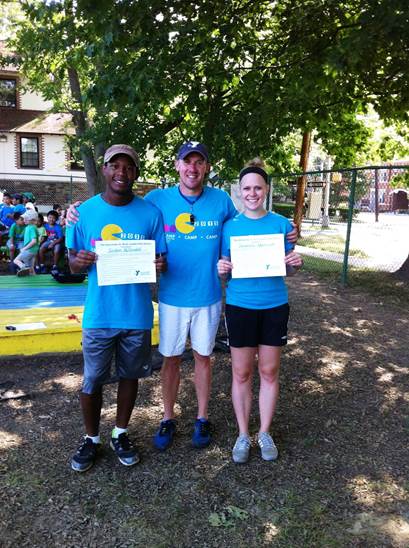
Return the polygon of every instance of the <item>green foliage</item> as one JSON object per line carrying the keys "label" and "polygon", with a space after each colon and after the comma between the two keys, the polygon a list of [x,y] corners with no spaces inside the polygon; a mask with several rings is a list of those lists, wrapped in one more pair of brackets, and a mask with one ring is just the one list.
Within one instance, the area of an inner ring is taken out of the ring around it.
{"label": "green foliage", "polygon": [[239,508],[235,506],[226,506],[222,511],[218,512],[211,513],[209,517],[209,522],[211,526],[216,527],[234,527],[238,521],[248,520],[249,516],[248,512]]}
{"label": "green foliage", "polygon": [[390,184],[393,188],[400,188],[409,189],[409,171],[406,171],[399,173],[392,178]]}
{"label": "green foliage", "polygon": [[[142,152],[153,149],[156,155],[146,165],[145,175],[171,176],[175,149],[182,140],[195,139],[208,143],[216,169],[223,178],[232,178],[247,160],[257,155],[264,157],[274,172],[293,169],[294,151],[299,149],[300,135],[307,130],[313,130],[327,152],[336,158],[336,165],[348,165],[371,153],[371,133],[361,119],[370,104],[386,119],[399,120],[403,128],[408,121],[409,95],[407,80],[409,60],[406,54],[408,43],[408,6],[406,0],[368,2],[364,0],[350,0],[340,3],[333,0],[305,0],[296,6],[291,0],[240,2],[221,2],[209,0],[191,4],[182,1],[112,0],[63,0],[56,2],[24,0],[21,4],[25,16],[11,45],[19,54],[21,67],[31,87],[53,102],[54,111],[83,112],[88,122],[80,133],[80,144],[93,148],[115,142],[128,142]],[[72,93],[68,78],[70,68],[78,75],[81,91],[80,101]],[[391,148],[385,140],[382,154],[387,155]]]}
{"label": "green foliage", "polygon": [[277,202],[272,204],[272,208],[274,212],[284,216],[288,218],[292,218],[294,217],[295,205],[294,203],[283,203]]}

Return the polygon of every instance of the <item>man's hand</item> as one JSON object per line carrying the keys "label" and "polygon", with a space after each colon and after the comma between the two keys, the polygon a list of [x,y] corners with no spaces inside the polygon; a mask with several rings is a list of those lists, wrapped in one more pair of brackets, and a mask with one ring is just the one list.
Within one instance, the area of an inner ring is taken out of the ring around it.
{"label": "man's hand", "polygon": [[97,259],[97,255],[93,252],[84,250],[81,250],[76,253],[72,250],[70,250],[69,255],[69,261],[71,270],[73,273],[77,273],[82,272],[86,270],[95,263]]}
{"label": "man's hand", "polygon": [[221,278],[225,278],[231,273],[233,266],[233,265],[230,260],[226,259],[227,258],[222,258],[217,262],[217,267],[218,273]]}
{"label": "man's hand", "polygon": [[293,228],[294,226],[293,230],[286,234],[286,238],[288,242],[292,244],[296,244],[297,240],[298,240],[299,234],[297,226],[294,222],[292,222]]}
{"label": "man's hand", "polygon": [[166,272],[167,268],[167,259],[165,255],[160,255],[158,256],[157,256],[154,262],[156,266],[156,273],[159,274],[163,272]]}
{"label": "man's hand", "polygon": [[301,256],[297,253],[294,251],[290,251],[285,257],[285,261],[287,273],[288,277],[294,275],[297,271],[303,264],[303,260]]}
{"label": "man's hand", "polygon": [[76,208],[80,206],[82,202],[80,201],[76,201],[75,203],[70,205],[67,211],[66,218],[66,224],[69,226],[75,225],[78,222],[79,218],[79,213]]}

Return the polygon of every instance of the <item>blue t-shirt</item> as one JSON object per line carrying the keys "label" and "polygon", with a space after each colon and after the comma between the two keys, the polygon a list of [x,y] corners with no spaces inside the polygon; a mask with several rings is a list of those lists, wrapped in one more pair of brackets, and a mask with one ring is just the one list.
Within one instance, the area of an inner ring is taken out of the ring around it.
{"label": "blue t-shirt", "polygon": [[[168,252],[167,256],[168,266],[167,272],[161,274],[159,289],[159,300],[166,304],[181,307],[199,307],[208,306],[217,302],[221,299],[221,288],[216,266],[220,251],[220,240],[223,223],[237,214],[236,210],[231,199],[225,191],[211,187],[204,187],[203,192],[197,200],[191,203],[187,197],[183,197],[177,185],[166,189],[155,189],[145,196],[145,200],[152,202],[159,208],[163,215]],[[192,223],[190,215],[195,216]]]}
{"label": "blue t-shirt", "polygon": [[25,206],[22,204],[18,204],[14,206],[14,213],[20,213],[22,215],[26,210]]}
{"label": "blue t-shirt", "polygon": [[8,217],[9,214],[13,214],[14,212],[14,206],[10,206],[4,205],[2,209],[1,208],[0,218],[0,222],[4,224],[7,227],[11,227],[11,226],[14,222],[14,221],[13,217]]}
{"label": "blue t-shirt", "polygon": [[53,241],[59,239],[63,237],[63,234],[61,226],[57,224],[51,225],[48,223],[44,223],[44,226],[46,230],[47,237],[47,241]]}
{"label": "blue t-shirt", "polygon": [[[250,309],[265,309],[279,306],[288,302],[288,294],[286,285],[283,277],[278,276],[274,277],[252,278],[233,278],[229,280],[226,289],[226,303],[237,306]],[[287,218],[275,213],[268,212],[264,217],[257,219],[252,219],[240,214],[225,224],[223,228],[222,243],[222,255],[230,257],[230,236],[237,236],[275,234],[288,234],[293,228]],[[293,250],[293,245],[284,238],[286,252]]]}
{"label": "blue t-shirt", "polygon": [[[82,250],[95,251],[95,241],[100,240],[156,240],[156,253],[163,253],[167,250],[163,230],[163,221],[159,210],[151,204],[136,196],[129,204],[122,206],[113,206],[104,201],[100,194],[86,201],[78,209],[80,216],[79,221],[73,226],[69,226],[66,231],[67,247],[77,251]],[[153,324],[153,309],[149,284],[132,284],[105,286],[98,286],[96,268],[95,264],[89,268],[88,288],[83,319],[83,328],[90,328],[150,329]]]}

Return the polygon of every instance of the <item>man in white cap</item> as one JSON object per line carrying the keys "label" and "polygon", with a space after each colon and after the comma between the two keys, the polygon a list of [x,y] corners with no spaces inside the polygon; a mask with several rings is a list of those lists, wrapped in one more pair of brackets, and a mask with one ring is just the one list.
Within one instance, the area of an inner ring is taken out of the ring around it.
{"label": "man in white cap", "polygon": [[88,271],[88,288],[83,317],[83,338],[84,376],[80,398],[85,428],[85,436],[71,460],[71,468],[78,472],[85,472],[94,464],[101,443],[99,430],[102,401],[102,386],[109,379],[112,356],[116,354],[116,371],[119,378],[118,387],[116,421],[109,443],[122,465],[131,466],[139,461],[138,453],[128,437],[127,428],[136,399],[139,379],[149,376],[152,372],[151,359],[151,330],[153,322],[153,310],[149,283],[132,283],[120,285],[98,285],[96,265],[95,243],[99,240],[155,240],[157,255],[164,253],[166,248],[161,214],[156,207],[133,194],[132,187],[139,174],[139,161],[135,150],[126,144],[112,145],[106,152],[102,169],[106,184],[105,192],[89,199],[79,207],[80,218],[76,224],[67,228],[66,238],[71,270],[75,273]]}

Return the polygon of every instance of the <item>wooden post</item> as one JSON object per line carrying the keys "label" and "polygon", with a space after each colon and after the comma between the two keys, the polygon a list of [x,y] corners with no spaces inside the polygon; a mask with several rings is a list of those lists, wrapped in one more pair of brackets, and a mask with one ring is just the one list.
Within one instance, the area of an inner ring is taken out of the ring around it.
{"label": "wooden post", "polygon": [[374,195],[375,205],[375,222],[378,222],[379,214],[379,173],[377,168],[375,168],[375,191]]}
{"label": "wooden post", "polygon": [[[299,234],[300,233],[302,220],[303,216],[303,211],[305,191],[306,185],[306,177],[307,176],[303,175],[298,178],[297,184],[296,205],[295,203],[294,221],[297,226]],[[300,162],[300,166],[303,173],[307,170],[310,149],[311,139],[311,131],[306,131],[303,135],[301,154]]]}

